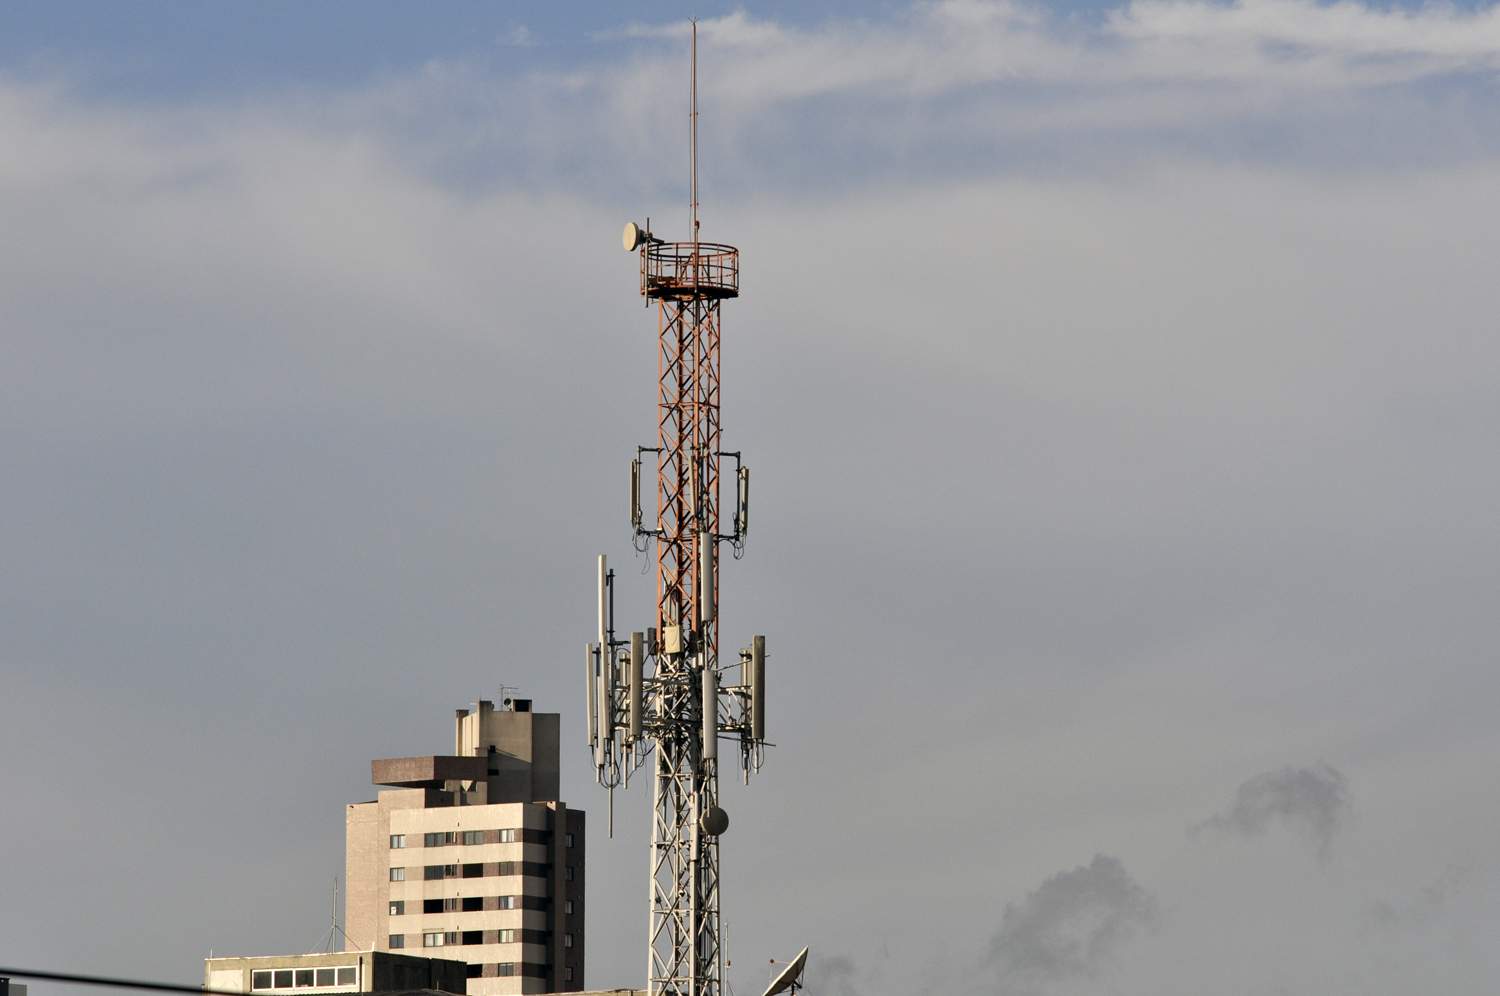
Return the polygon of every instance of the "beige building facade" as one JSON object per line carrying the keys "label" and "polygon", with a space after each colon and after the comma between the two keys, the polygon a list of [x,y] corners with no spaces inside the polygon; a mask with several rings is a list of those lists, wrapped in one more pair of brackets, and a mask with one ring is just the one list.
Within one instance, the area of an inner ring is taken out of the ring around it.
{"label": "beige building facade", "polygon": [[482,996],[581,991],[584,987],[584,812],[569,809],[558,798],[558,715],[532,713],[529,700],[511,700],[509,710],[481,701],[475,711],[459,710],[455,722],[455,753],[373,761],[372,780],[383,787],[376,800],[347,806],[345,928],[350,946],[370,951],[464,961],[468,994]]}
{"label": "beige building facade", "polygon": [[208,990],[271,996],[336,996],[341,993],[396,992],[427,990],[459,994],[467,992],[467,965],[461,961],[376,952],[350,951],[284,956],[206,958],[204,985]]}

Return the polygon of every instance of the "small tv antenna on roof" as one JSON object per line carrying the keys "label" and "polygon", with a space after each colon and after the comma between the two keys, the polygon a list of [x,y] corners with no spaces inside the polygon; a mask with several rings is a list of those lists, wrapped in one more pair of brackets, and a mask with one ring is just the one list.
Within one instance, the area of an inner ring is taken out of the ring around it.
{"label": "small tv antenna on roof", "polygon": [[331,921],[331,926],[320,938],[315,947],[315,951],[326,949],[327,952],[334,952],[336,944],[342,936],[344,946],[338,950],[345,950],[350,942],[348,937],[338,923],[337,913],[338,905],[338,880],[336,876],[333,880],[333,891]]}
{"label": "small tv antenna on roof", "polygon": [[766,990],[763,996],[774,996],[788,990],[794,995],[803,987],[801,979],[809,949],[805,947],[796,957],[775,979]]}

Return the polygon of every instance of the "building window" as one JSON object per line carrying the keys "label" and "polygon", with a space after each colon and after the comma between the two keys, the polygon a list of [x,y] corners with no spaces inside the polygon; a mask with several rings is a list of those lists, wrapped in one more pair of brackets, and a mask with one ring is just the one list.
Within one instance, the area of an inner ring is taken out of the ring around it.
{"label": "building window", "polygon": [[482,877],[484,873],[484,867],[483,863],[467,863],[462,866],[462,877],[467,878]]}
{"label": "building window", "polygon": [[512,909],[516,908],[516,896],[501,896],[496,898],[498,902],[497,909]]}
{"label": "building window", "polygon": [[389,937],[388,947],[391,949],[399,949],[404,948],[404,934],[391,934]]}
{"label": "building window", "polygon": [[435,880],[443,878],[443,865],[430,865],[424,867],[424,880]]}
{"label": "building window", "polygon": [[514,963],[499,963],[496,967],[498,976],[512,976],[515,974],[514,967]]}
{"label": "building window", "polygon": [[390,881],[396,882],[405,881],[406,875],[405,876],[406,869],[403,867],[395,867],[390,869]]}
{"label": "building window", "polygon": [[456,897],[451,897],[443,899],[443,910],[446,912],[454,912],[459,910],[460,899]]}
{"label": "building window", "polygon": [[569,915],[573,915],[573,901],[567,900],[565,903],[565,914]]}
{"label": "building window", "polygon": [[451,945],[456,945],[460,943],[460,933],[456,931],[451,931],[444,933],[445,943]]}
{"label": "building window", "polygon": [[565,835],[565,846],[571,849],[574,845],[574,835],[570,833]]}
{"label": "building window", "polygon": [[[566,933],[564,939],[564,946],[568,948],[573,947],[573,935],[570,933]],[[705,714],[707,711],[705,708]]]}
{"label": "building window", "polygon": [[444,911],[442,899],[425,899],[423,902],[423,914],[440,913]]}
{"label": "building window", "polygon": [[484,843],[484,831],[467,831],[463,833],[463,845],[478,845]]}
{"label": "building window", "polygon": [[567,881],[574,881],[574,867],[570,865],[565,867],[565,877]]}
{"label": "building window", "polygon": [[573,979],[573,971],[572,967],[565,967],[564,974],[565,981],[571,982]]}
{"label": "building window", "polygon": [[390,835],[390,849],[400,849],[405,847],[405,835]]}
{"label": "building window", "polygon": [[454,878],[459,877],[461,867],[457,864],[449,864],[442,866],[442,875],[446,878]]}
{"label": "building window", "polygon": [[256,990],[303,988],[324,988],[352,987],[357,985],[357,969],[354,965],[300,970],[259,970],[252,972],[251,989]]}
{"label": "building window", "polygon": [[498,931],[497,943],[507,944],[515,942],[515,929],[502,929]]}
{"label": "building window", "polygon": [[404,901],[392,901],[389,905],[389,915],[396,916],[404,915]]}
{"label": "building window", "polygon": [[499,837],[499,842],[506,843],[515,842],[517,832],[513,829],[503,829],[498,831]]}
{"label": "building window", "polygon": [[424,836],[424,847],[442,846],[442,833],[426,833]]}
{"label": "building window", "polygon": [[423,934],[423,947],[432,947],[443,946],[444,942],[444,932],[427,932]]}
{"label": "building window", "polygon": [[474,931],[466,931],[462,932],[461,943],[465,945],[474,945],[483,944],[483,930],[476,930]]}
{"label": "building window", "polygon": [[483,911],[483,897],[462,897],[461,911],[466,912],[479,911]]}
{"label": "building window", "polygon": [[483,964],[468,964],[466,974],[468,978],[475,978],[482,977],[483,968]]}

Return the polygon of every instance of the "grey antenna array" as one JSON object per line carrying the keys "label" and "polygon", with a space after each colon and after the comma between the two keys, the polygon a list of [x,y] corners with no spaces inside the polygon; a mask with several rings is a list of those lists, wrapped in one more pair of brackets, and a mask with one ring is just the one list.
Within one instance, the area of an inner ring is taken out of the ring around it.
{"label": "grey antenna array", "polygon": [[[598,562],[598,635],[586,650],[589,742],[599,782],[610,790],[611,834],[613,789],[654,757],[648,988],[654,996],[721,996],[724,960],[719,921],[719,838],[729,824],[717,797],[721,741],[736,745],[743,779],[760,768],[765,746],[765,638],[758,635],[727,664],[719,650],[718,550],[726,543],[737,557],[742,553],[749,521],[749,472],[736,452],[723,451],[720,439],[720,304],[739,295],[738,249],[699,240],[697,183],[696,24],[692,54],[692,198],[688,241],[668,242],[635,223],[625,226],[624,248],[639,253],[641,294],[659,305],[660,361],[657,446],[639,447],[631,468],[630,519],[638,550],[655,544],[657,565],[656,626],[618,636],[614,624],[614,576],[603,555]],[[654,527],[648,528],[641,498],[645,454],[656,456],[657,512]],[[733,496],[721,517],[721,489]]]}

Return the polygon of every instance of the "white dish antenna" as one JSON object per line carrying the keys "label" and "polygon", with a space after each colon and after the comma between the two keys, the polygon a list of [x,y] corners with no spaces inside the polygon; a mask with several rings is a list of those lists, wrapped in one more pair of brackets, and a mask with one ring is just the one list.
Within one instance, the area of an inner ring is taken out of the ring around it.
{"label": "white dish antenna", "polygon": [[762,996],[775,996],[789,989],[794,992],[801,987],[800,979],[803,971],[808,953],[809,948],[805,947],[796,957],[776,978]]}
{"label": "white dish antenna", "polygon": [[638,224],[631,222],[625,226],[623,234],[623,244],[626,251],[635,251],[647,238],[647,234]]}

